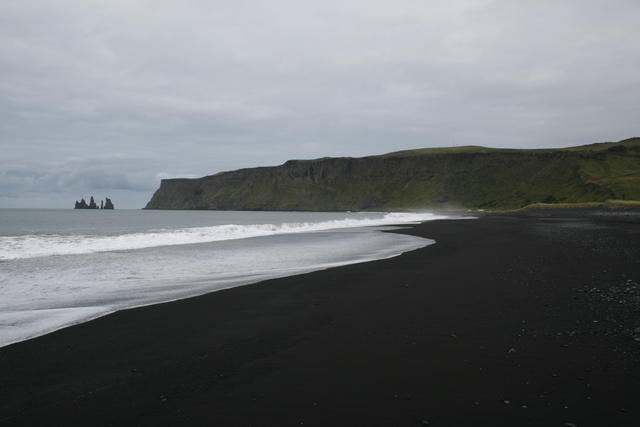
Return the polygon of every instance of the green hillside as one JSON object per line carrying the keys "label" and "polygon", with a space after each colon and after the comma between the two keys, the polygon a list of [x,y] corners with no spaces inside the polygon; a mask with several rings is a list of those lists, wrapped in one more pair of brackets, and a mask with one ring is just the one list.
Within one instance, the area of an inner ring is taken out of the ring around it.
{"label": "green hillside", "polygon": [[533,203],[559,203],[602,202],[610,199],[640,200],[640,137],[613,143],[603,143],[559,149],[500,149],[472,146],[410,150],[360,158],[324,158],[312,160],[291,160],[280,166],[243,169],[195,179],[165,179],[148,204],[147,209],[285,210],[385,210],[447,208],[514,209]]}

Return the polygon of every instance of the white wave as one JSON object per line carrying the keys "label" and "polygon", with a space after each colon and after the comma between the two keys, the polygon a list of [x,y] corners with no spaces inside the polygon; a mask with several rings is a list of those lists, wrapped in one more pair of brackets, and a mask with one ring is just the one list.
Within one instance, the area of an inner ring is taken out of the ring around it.
{"label": "white wave", "polygon": [[158,230],[141,233],[133,233],[110,236],[60,235],[55,234],[43,235],[0,236],[0,260],[5,260],[40,257],[56,255],[71,255],[101,252],[139,249],[153,247],[201,243],[272,235],[320,231],[333,229],[413,223],[446,218],[446,216],[429,213],[388,213],[379,218],[349,218],[317,222],[297,222],[274,224],[228,224],[203,227]]}
{"label": "white wave", "polygon": [[120,251],[61,257],[26,258],[4,262],[0,266],[0,347],[41,335],[75,324],[84,322],[119,310],[181,299],[270,279],[315,271],[342,265],[387,258],[434,243],[430,240],[408,235],[378,232],[370,229],[353,230],[332,232],[258,237],[250,241],[241,239],[210,243],[204,246],[182,245],[161,247],[129,252]]}

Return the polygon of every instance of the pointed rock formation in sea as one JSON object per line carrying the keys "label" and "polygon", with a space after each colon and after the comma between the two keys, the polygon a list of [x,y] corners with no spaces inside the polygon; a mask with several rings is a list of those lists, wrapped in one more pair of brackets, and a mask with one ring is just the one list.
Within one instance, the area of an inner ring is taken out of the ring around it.
{"label": "pointed rock formation in sea", "polygon": [[83,197],[80,202],[75,201],[74,209],[114,209],[114,205],[110,198],[105,198],[105,201],[101,201],[99,208],[93,196],[91,196],[89,204],[88,205]]}
{"label": "pointed rock formation in sea", "polygon": [[89,209],[89,207],[86,202],[84,198],[82,198],[80,202],[76,201],[75,208],[76,209]]}

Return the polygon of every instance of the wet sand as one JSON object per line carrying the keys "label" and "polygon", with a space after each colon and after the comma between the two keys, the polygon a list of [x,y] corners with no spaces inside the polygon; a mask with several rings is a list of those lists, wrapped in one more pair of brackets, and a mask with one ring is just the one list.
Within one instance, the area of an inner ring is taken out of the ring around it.
{"label": "wet sand", "polygon": [[565,211],[512,215],[488,215],[476,220],[426,222],[401,232],[436,239],[436,244],[390,259],[342,267],[245,286],[180,301],[125,311],[0,349],[0,425],[74,425],[359,426],[634,426],[640,424],[637,390],[640,386],[640,216],[636,214],[599,215],[597,211]]}

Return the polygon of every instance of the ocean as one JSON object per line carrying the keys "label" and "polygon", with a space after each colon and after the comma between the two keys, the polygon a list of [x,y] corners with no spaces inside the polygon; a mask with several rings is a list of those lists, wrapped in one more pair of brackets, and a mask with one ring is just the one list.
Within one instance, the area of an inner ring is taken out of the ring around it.
{"label": "ocean", "polygon": [[180,299],[269,279],[308,272],[336,266],[392,257],[434,243],[428,239],[380,231],[391,226],[447,218],[443,215],[428,213],[264,212],[208,211],[0,209],[0,347],[41,335],[123,309]]}

